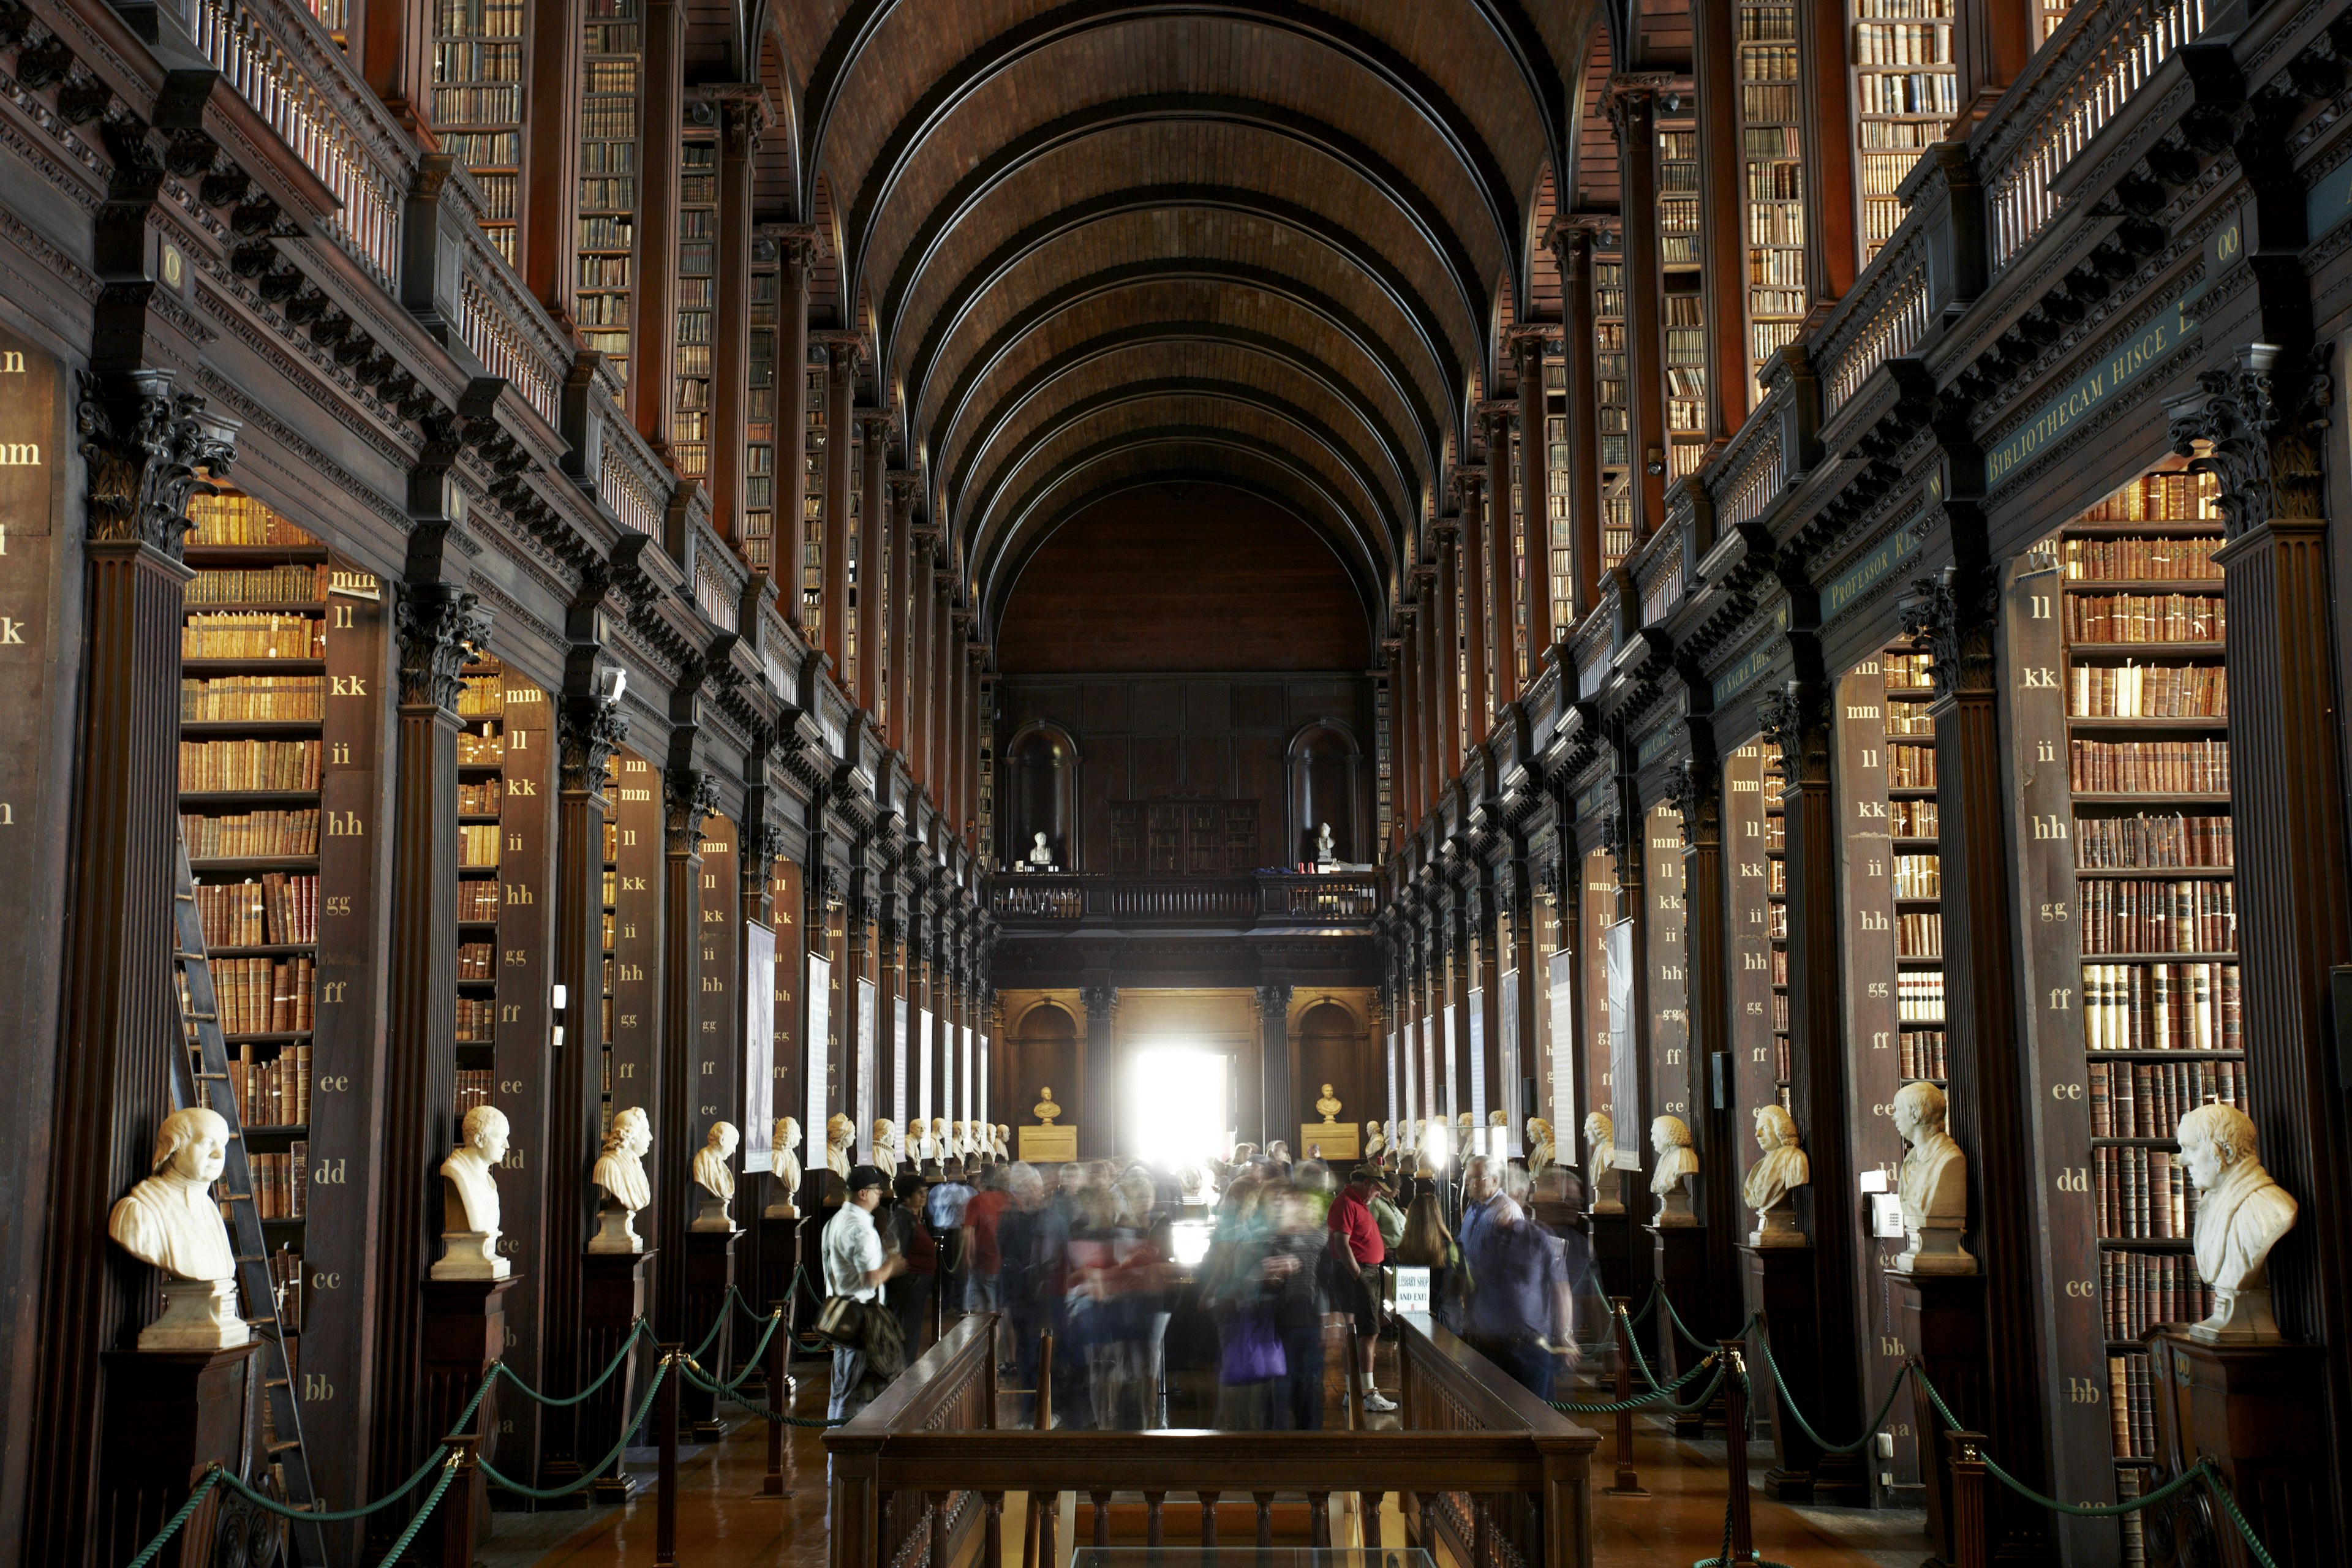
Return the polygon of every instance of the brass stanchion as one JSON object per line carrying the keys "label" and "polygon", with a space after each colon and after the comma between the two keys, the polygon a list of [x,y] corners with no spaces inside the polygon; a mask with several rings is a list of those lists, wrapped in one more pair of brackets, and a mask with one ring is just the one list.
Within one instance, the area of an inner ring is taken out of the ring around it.
{"label": "brass stanchion", "polygon": [[1748,1415],[1748,1392],[1741,1342],[1736,1339],[1718,1342],[1722,1360],[1730,1522],[1730,1563],[1736,1565],[1757,1562],[1752,1525],[1747,1445]]}
{"label": "brass stanchion", "polygon": [[1986,1438],[1979,1433],[1954,1429],[1946,1434],[1950,1452],[1954,1522],[1955,1568],[1987,1568],[1986,1471],[1980,1449]]}
{"label": "brass stanchion", "polygon": [[[776,1331],[770,1336],[766,1364],[768,1403],[772,1412],[789,1415],[796,1390],[787,1370],[791,1346],[791,1335],[787,1321],[788,1302],[779,1300],[772,1309],[777,1317]],[[757,1495],[763,1498],[787,1499],[795,1494],[783,1486],[784,1423],[772,1419],[768,1424],[767,1445],[767,1468]]]}
{"label": "brass stanchion", "polygon": [[[1605,1489],[1606,1496],[1642,1497],[1651,1495],[1642,1486],[1633,1461],[1633,1411],[1629,1406],[1616,1413],[1616,1474],[1612,1484]],[[1611,1298],[1619,1357],[1615,1381],[1616,1402],[1622,1404],[1632,1398],[1633,1342],[1628,1314],[1628,1298]]]}
{"label": "brass stanchion", "polygon": [[664,1381],[657,1393],[654,1417],[658,1457],[655,1555],[656,1568],[677,1568],[677,1448],[684,1358],[682,1342],[662,1343]]}

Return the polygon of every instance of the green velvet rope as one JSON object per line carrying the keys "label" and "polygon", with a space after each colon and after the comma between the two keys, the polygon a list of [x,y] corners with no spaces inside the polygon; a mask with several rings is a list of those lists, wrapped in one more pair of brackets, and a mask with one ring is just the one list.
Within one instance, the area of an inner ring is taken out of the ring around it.
{"label": "green velvet rope", "polygon": [[486,1458],[479,1461],[479,1468],[488,1479],[513,1493],[535,1500],[551,1500],[571,1495],[593,1484],[624,1452],[630,1438],[646,1419],[664,1378],[671,1369],[672,1358],[665,1355],[658,1364],[641,1402],[633,1416],[623,1426],[615,1445],[575,1480],[557,1489],[538,1489],[510,1479],[497,1470]]}
{"label": "green velvet rope", "polygon": [[146,1568],[183,1526],[225,1473],[216,1467],[207,1471],[184,1504],[138,1554],[132,1558],[126,1568]]}
{"label": "green velvet rope", "polygon": [[824,1429],[845,1425],[849,1418],[809,1418],[794,1416],[777,1412],[741,1394],[732,1384],[723,1385],[702,1375],[698,1366],[689,1361],[682,1370],[687,1383],[716,1395],[728,1398],[751,1414],[771,1423],[806,1428]]}
{"label": "green velvet rope", "polygon": [[563,1397],[546,1394],[531,1387],[501,1362],[492,1369],[527,1397],[542,1405],[566,1408],[579,1405],[596,1394],[621,1368],[634,1351],[639,1339],[652,1337],[652,1330],[645,1319],[639,1317],[619,1350],[604,1370],[585,1388],[574,1395]]}

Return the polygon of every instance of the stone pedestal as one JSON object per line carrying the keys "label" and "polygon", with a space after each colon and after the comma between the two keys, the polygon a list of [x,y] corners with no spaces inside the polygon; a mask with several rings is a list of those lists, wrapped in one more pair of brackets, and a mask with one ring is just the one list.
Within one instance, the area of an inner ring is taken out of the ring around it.
{"label": "stone pedestal", "polygon": [[[1947,1276],[1907,1274],[1890,1269],[1885,1271],[1901,1337],[1964,1430],[1982,1432],[1989,1414],[1985,1280],[1983,1275]],[[1923,1568],[1952,1568],[1958,1561],[1948,1447],[1941,1438],[1946,1427],[1922,1384],[1915,1379],[1912,1387],[1913,1422],[1926,1496],[1927,1532],[1934,1550]]]}
{"label": "stone pedestal", "polygon": [[[1706,1294],[1706,1228],[1697,1225],[1664,1226],[1653,1224],[1642,1227],[1648,1237],[1656,1278],[1664,1286],[1666,1301],[1696,1333],[1706,1329],[1704,1306]],[[1661,1381],[1671,1381],[1695,1365],[1708,1352],[1690,1348],[1676,1331],[1664,1304],[1657,1310]],[[1696,1439],[1711,1423],[1719,1432],[1723,1422],[1720,1399],[1703,1410],[1676,1414],[1674,1418],[1675,1436]]]}
{"label": "stone pedestal", "polygon": [[[1801,1408],[1819,1395],[1819,1350],[1813,1328],[1813,1249],[1811,1246],[1762,1247],[1738,1246],[1744,1306],[1748,1313],[1763,1312],[1771,1352],[1791,1395]],[[1812,1501],[1819,1450],[1788,1415],[1774,1390],[1769,1373],[1759,1366],[1751,1377],[1759,1403],[1769,1410],[1774,1440],[1776,1463],[1761,1479],[1766,1495],[1786,1503]]]}
{"label": "stone pedestal", "polygon": [[[646,1310],[650,1248],[640,1254],[586,1254],[583,1259],[581,1337],[582,1359],[576,1373],[582,1385],[602,1373]],[[638,1367],[646,1363],[646,1352],[642,1351],[582,1405],[579,1439],[580,1463],[586,1467],[603,1459],[623,1437],[623,1425],[635,1408]],[[635,1485],[614,1462],[585,1493],[572,1494],[604,1503],[626,1502]]]}
{"label": "stone pedestal", "polygon": [[[2148,1489],[2185,1471],[2201,1458],[2211,1459],[2273,1560],[2282,1564],[2334,1560],[2340,1548],[2330,1523],[2326,1409],[2327,1352],[2323,1347],[2299,1344],[2213,1345],[2189,1339],[2185,1324],[2160,1327],[2147,1335],[2157,1432],[2157,1468]],[[2252,1568],[2242,1538],[2203,1487],[2191,1487],[2144,1514],[2150,1568],[2189,1568],[2192,1563]]]}
{"label": "stone pedestal", "polygon": [[[128,1562],[182,1505],[198,1477],[215,1461],[234,1468],[243,1461],[249,1379],[259,1375],[258,1341],[217,1351],[105,1352],[98,1541],[90,1560],[102,1563]],[[185,1528],[189,1542],[207,1540],[217,1505],[210,1499]]]}
{"label": "stone pedestal", "polygon": [[[506,1349],[504,1299],[520,1276],[499,1279],[429,1279],[422,1286],[425,1305],[421,1369],[430,1431],[437,1437],[449,1433],[491,1364]],[[467,1431],[482,1438],[481,1451],[494,1460],[499,1393],[495,1388],[484,1396]],[[472,1489],[478,1542],[489,1540],[491,1522],[486,1479],[478,1468],[467,1472]],[[429,1530],[419,1533],[418,1545],[428,1558],[435,1558],[441,1542],[437,1533]]]}
{"label": "stone pedestal", "polygon": [[[717,1383],[732,1374],[730,1353],[734,1342],[737,1314],[728,1297],[735,1278],[735,1247],[740,1232],[730,1229],[724,1232],[689,1231],[686,1238],[684,1342],[689,1349],[702,1342],[715,1322],[719,1324],[718,1335],[698,1359],[704,1375]],[[681,1387],[681,1436],[691,1441],[710,1441],[721,1435],[716,1396],[688,1382]]]}

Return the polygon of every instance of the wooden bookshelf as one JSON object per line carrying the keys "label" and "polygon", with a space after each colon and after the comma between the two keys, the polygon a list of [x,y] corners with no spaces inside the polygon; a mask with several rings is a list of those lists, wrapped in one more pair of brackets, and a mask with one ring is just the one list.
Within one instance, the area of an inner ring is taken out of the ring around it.
{"label": "wooden bookshelf", "polygon": [[1754,377],[1772,353],[1794,339],[1807,307],[1804,249],[1806,244],[1805,184],[1801,153],[1796,6],[1792,0],[1738,0],[1738,68],[1748,270],[1745,296],[1750,405],[1760,403],[1764,392]]}
{"label": "wooden bookshelf", "polygon": [[1661,350],[1664,381],[1668,485],[1696,471],[1706,456],[1708,426],[1706,381],[1709,374],[1702,262],[1706,222],[1699,187],[1698,132],[1693,121],[1661,121],[1657,132],[1661,283]]}
{"label": "wooden bookshelf", "polygon": [[[1582,1089],[1586,1108],[1618,1114],[1613,1100],[1613,1067],[1611,1056],[1612,1026],[1606,957],[1606,930],[1615,920],[1617,880],[1613,855],[1605,848],[1593,850],[1582,858],[1583,892],[1580,906],[1580,952],[1582,961],[1586,1076]],[[1582,1149],[1581,1127],[1576,1130],[1579,1150]]]}
{"label": "wooden bookshelf", "polygon": [[819,347],[802,372],[807,382],[805,399],[806,420],[802,458],[803,465],[803,558],[802,565],[802,623],[808,644],[814,648],[822,642],[824,513],[825,446],[829,434],[827,427],[824,352]]}
{"label": "wooden bookshelf", "polygon": [[1792,1080],[1790,1026],[1788,919],[1782,763],[1777,746],[1759,746],[1766,886],[1766,931],[1769,952],[1769,993],[1768,1012],[1772,1042],[1771,1069],[1774,1095],[1784,1109],[1792,1109]]}
{"label": "wooden bookshelf", "polygon": [[434,0],[433,124],[442,149],[467,168],[481,195],[483,236],[513,265],[523,118],[524,0]]}
{"label": "wooden bookshelf", "polygon": [[[2130,1494],[2154,1428],[2141,1333],[2156,1322],[2196,1321],[2210,1310],[2188,1254],[2193,1196],[2171,1135],[2180,1112],[2220,1098],[2245,1106],[2243,1055],[2238,1045],[2224,622],[2211,551],[2223,538],[2208,479],[2167,463],[2068,522],[2009,567],[2005,607],[2013,662],[2032,677],[2010,687],[2022,907],[2029,922],[2019,942],[2032,1004],[2030,1037],[2043,1121],[2039,1154],[2051,1196],[2044,1234],[2052,1278],[2068,1282],[2051,1305],[2061,1494],[2099,1500]],[[2140,1561],[2143,1544],[2133,1521],[2124,1523],[2126,1561]]]}
{"label": "wooden bookshelf", "polygon": [[1960,103],[1953,48],[1955,0],[1853,0],[1851,40],[1860,234],[1865,265],[1899,226],[1904,209],[1896,192],[1924,150],[1942,139]]}
{"label": "wooden bookshelf", "polygon": [[1643,818],[1644,854],[1644,894],[1647,904],[1645,962],[1649,969],[1647,1047],[1656,1114],[1672,1114],[1688,1121],[1693,1117],[1690,1053],[1687,912],[1680,816],[1671,806],[1663,805],[1651,808]]}
{"label": "wooden bookshelf", "polygon": [[1724,763],[1723,826],[1728,889],[1731,1035],[1735,1100],[1733,1120],[1734,1133],[1746,1135],[1757,1108],[1784,1101],[1780,1062],[1784,1037],[1774,1032],[1774,1005],[1771,882],[1765,839],[1767,803],[1763,743],[1752,741],[1733,749]]}
{"label": "wooden bookshelf", "polygon": [[680,147],[681,164],[677,212],[677,267],[674,343],[672,452],[679,476],[709,483],[717,285],[719,145],[715,138],[691,126]]}
{"label": "wooden bookshelf", "polygon": [[706,816],[699,838],[698,909],[699,1020],[697,1136],[704,1134],[712,1120],[738,1121],[743,1099],[739,953],[741,943],[741,895],[739,868],[739,836],[736,825],[720,813]]}
{"label": "wooden bookshelf", "polygon": [[754,241],[750,282],[750,323],[746,375],[743,480],[740,537],[747,562],[756,569],[772,566],[775,524],[777,366],[780,290],[779,247],[772,237]]}
{"label": "wooden bookshelf", "polygon": [[608,793],[616,826],[613,1009],[609,1111],[637,1106],[652,1116],[658,1107],[656,1081],[661,1006],[658,981],[662,925],[661,901],[664,856],[662,780],[656,765],[625,749],[616,752]]}
{"label": "wooden bookshelf", "polygon": [[636,207],[644,59],[641,0],[588,0],[583,32],[575,309],[583,346],[603,353],[614,374],[625,384],[631,354]]}

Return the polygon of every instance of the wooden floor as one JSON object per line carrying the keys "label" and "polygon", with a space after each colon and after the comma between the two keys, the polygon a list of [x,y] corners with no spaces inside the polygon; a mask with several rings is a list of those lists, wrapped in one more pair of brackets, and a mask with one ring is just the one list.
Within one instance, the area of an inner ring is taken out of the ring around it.
{"label": "wooden floor", "polygon": [[[794,1494],[780,1502],[755,1495],[765,1470],[765,1427],[746,1419],[724,1439],[682,1457],[678,1559],[695,1568],[733,1568],[752,1564],[822,1568],[826,1560],[826,1460],[817,1430],[799,1427],[789,1433],[786,1483]],[[1725,1493],[1721,1443],[1677,1443],[1662,1426],[1636,1429],[1636,1463],[1650,1498],[1619,1499],[1600,1495],[1613,1451],[1607,1437],[1595,1465],[1595,1556],[1597,1568],[1682,1568],[1717,1553],[1723,1532]],[[628,1505],[584,1513],[497,1514],[493,1540],[478,1555],[479,1568],[649,1568],[653,1562],[652,1454],[633,1452],[631,1468],[645,1472],[648,1488]],[[1755,1541],[1763,1558],[1799,1568],[1909,1568],[1927,1553],[1917,1513],[1787,1508],[1753,1494]],[[821,1415],[826,1384],[821,1363],[799,1372],[795,1415]],[[1003,1532],[1011,1568],[1017,1568],[1023,1499],[1008,1496]],[[1381,1539],[1391,1546],[1404,1538],[1392,1498],[1383,1511]],[[1074,1505],[1065,1500],[1064,1542],[1081,1539]],[[1336,1540],[1351,1546],[1361,1539],[1352,1516]],[[1336,1359],[1330,1408],[1335,1422],[1341,1415]],[[1394,1391],[1384,1360],[1382,1384]]]}

